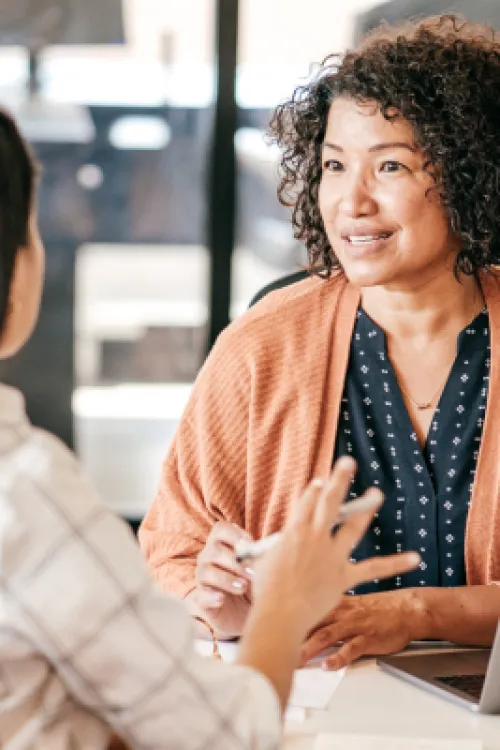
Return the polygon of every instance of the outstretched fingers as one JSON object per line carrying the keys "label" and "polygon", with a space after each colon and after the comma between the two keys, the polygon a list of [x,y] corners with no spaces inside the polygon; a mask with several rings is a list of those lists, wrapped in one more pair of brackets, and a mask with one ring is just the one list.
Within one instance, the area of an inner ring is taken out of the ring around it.
{"label": "outstretched fingers", "polygon": [[420,554],[413,552],[407,553],[399,553],[395,555],[372,558],[352,565],[352,571],[353,579],[350,584],[353,586],[376,579],[380,579],[387,578],[407,572],[417,567],[421,561]]}

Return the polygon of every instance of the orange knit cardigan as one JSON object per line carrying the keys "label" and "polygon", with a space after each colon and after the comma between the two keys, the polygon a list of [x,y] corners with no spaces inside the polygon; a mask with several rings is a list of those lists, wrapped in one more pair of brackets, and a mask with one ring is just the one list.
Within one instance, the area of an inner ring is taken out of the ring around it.
{"label": "orange knit cardigan", "polygon": [[[313,476],[327,476],[331,469],[340,404],[360,291],[339,274],[325,280],[314,277],[271,293],[223,332],[202,368],[164,464],[159,492],[140,529],[139,539],[153,573],[163,588],[183,597],[193,589],[196,559],[213,524],[221,519],[241,525],[257,539],[281,529],[290,508]],[[500,582],[499,434],[500,430],[500,277],[482,274],[481,281],[489,313],[491,330],[491,357],[490,386],[483,434],[466,530],[465,553],[468,585]]]}

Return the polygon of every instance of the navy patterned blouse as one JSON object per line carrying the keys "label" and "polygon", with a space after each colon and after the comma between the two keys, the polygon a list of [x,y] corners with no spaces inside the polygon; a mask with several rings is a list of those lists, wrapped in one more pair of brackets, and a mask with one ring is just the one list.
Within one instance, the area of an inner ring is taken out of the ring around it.
{"label": "navy patterned blouse", "polygon": [[465,584],[464,541],[466,519],[482,433],[488,388],[490,357],[489,324],[487,311],[483,310],[458,336],[456,358],[434,414],[425,446],[421,449],[408,414],[393,368],[387,354],[385,334],[360,307],[357,313],[341,407],[334,458],[350,454],[358,461],[358,472],[352,483],[350,499],[357,497],[369,486],[376,485],[384,492],[385,501],[364,538],[353,552],[352,560],[359,561],[371,556],[417,550],[423,559],[418,569],[402,576],[358,586],[355,593],[367,593],[411,586],[459,586]]}

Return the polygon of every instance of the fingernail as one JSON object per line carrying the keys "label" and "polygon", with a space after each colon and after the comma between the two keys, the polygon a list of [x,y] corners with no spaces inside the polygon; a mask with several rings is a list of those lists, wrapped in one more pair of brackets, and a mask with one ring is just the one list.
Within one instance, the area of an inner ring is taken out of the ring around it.
{"label": "fingernail", "polygon": [[324,480],[320,478],[315,478],[311,481],[311,485],[316,488],[322,488],[324,485]]}
{"label": "fingernail", "polygon": [[252,578],[255,576],[255,572],[253,568],[249,567],[245,567],[244,569],[247,575]]}
{"label": "fingernail", "polygon": [[415,565],[416,566],[420,564],[421,560],[421,556],[417,553],[409,553],[409,561],[411,565]]}
{"label": "fingernail", "polygon": [[232,582],[232,586],[235,590],[240,591],[242,591],[243,590],[245,586],[245,582],[240,580],[236,580]]}
{"label": "fingernail", "polygon": [[356,468],[356,462],[352,457],[348,456],[342,456],[338,461],[338,465],[343,469],[354,472]]}

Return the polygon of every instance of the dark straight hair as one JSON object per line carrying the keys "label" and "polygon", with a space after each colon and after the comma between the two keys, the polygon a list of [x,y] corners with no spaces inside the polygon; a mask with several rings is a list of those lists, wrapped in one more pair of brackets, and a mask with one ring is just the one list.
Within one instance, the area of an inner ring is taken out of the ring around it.
{"label": "dark straight hair", "polygon": [[9,296],[16,254],[20,248],[27,245],[29,241],[29,218],[34,199],[35,184],[39,168],[30,148],[20,132],[13,118],[5,111],[0,108],[0,335],[3,330],[8,309]]}

